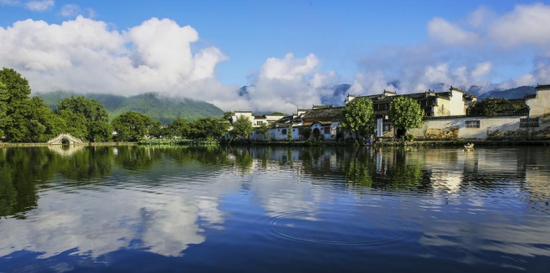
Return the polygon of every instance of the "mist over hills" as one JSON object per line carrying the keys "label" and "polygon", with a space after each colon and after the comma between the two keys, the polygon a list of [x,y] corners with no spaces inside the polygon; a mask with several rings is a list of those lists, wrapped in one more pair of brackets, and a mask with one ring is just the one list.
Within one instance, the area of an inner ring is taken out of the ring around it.
{"label": "mist over hills", "polygon": [[50,108],[55,109],[60,100],[73,96],[83,96],[87,98],[95,99],[104,105],[109,112],[111,119],[127,111],[135,111],[149,116],[156,121],[160,121],[164,124],[167,124],[179,117],[194,120],[204,117],[222,117],[224,111],[212,104],[203,101],[199,101],[186,98],[181,98],[165,97],[157,93],[148,93],[127,97],[109,94],[81,94],[72,92],[56,91],[57,92],[39,93],[34,94],[42,99]]}

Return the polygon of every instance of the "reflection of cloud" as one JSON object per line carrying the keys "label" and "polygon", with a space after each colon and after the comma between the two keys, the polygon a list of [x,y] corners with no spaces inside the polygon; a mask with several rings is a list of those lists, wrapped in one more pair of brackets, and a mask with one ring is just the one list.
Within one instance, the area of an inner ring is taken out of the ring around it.
{"label": "reflection of cloud", "polygon": [[[41,257],[46,258],[67,250],[77,248],[79,254],[85,253],[95,257],[123,248],[139,247],[151,252],[167,256],[178,256],[191,244],[199,244],[205,241],[197,222],[198,218],[204,216],[204,221],[211,224],[223,222],[214,199],[196,205],[190,196],[174,196],[116,189],[103,192],[78,191],[76,195],[51,191],[41,196],[37,210],[29,211],[27,220],[5,219],[0,226],[0,256],[5,256],[16,250],[26,250],[42,253]],[[136,246],[135,240],[141,242]]]}

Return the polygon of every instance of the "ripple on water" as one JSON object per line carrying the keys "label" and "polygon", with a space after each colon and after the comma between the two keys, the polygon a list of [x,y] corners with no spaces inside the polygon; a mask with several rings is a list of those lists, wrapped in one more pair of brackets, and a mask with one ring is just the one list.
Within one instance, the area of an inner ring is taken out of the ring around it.
{"label": "ripple on water", "polygon": [[301,211],[281,214],[271,219],[271,227],[274,234],[279,237],[284,239],[302,243],[326,244],[331,245],[360,245],[398,243],[404,239],[408,224],[400,218],[391,216],[393,214],[364,212],[353,210],[339,210],[337,211],[323,211],[314,213]]}

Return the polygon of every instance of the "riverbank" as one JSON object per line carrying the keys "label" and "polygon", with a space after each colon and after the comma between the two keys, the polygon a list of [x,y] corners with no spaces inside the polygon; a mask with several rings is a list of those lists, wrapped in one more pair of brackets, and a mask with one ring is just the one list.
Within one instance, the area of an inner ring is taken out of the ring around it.
{"label": "riverbank", "polygon": [[[377,147],[394,146],[433,147],[462,147],[468,143],[472,143],[476,146],[550,146],[550,140],[515,141],[479,140],[429,140],[407,141],[394,141],[387,140],[378,142],[371,144],[363,144],[360,146],[373,146]],[[234,142],[224,145],[233,145],[237,146],[246,145],[273,146],[351,146],[355,145],[353,141],[347,142],[325,141],[321,141],[316,143],[303,141],[295,141],[291,142],[285,141],[257,142]]]}
{"label": "riverbank", "polygon": [[[69,145],[72,146],[134,146],[138,144],[135,142],[97,142],[95,143],[91,142],[90,142],[78,145]],[[0,143],[0,147],[39,147],[58,146],[62,146],[60,145],[51,145],[47,143]]]}

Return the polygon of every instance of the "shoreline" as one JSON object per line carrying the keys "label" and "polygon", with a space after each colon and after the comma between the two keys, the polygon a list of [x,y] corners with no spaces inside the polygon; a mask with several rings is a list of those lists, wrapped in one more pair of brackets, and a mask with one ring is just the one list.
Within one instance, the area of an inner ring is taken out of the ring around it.
{"label": "shoreline", "polygon": [[[525,140],[521,141],[511,140],[429,140],[418,140],[414,141],[384,141],[371,144],[362,144],[358,146],[388,147],[397,146],[430,147],[460,147],[468,143],[472,143],[476,146],[487,147],[524,146],[550,146],[550,140]],[[295,141],[291,142],[285,141],[272,141],[270,142],[234,142],[230,144],[226,143],[219,143],[220,146],[301,146],[306,147],[321,146],[354,146],[354,142],[332,142],[334,141],[319,142],[314,144],[303,141]],[[144,145],[137,142],[97,142],[95,143],[87,143],[79,145],[69,145],[72,146],[152,146],[158,146],[161,144],[152,144]],[[47,143],[0,143],[0,148],[27,147],[37,147],[60,146],[62,145],[51,145]],[[182,146],[180,145],[172,145],[175,146]]]}
{"label": "shoreline", "polygon": [[0,147],[4,148],[13,147],[39,147],[60,146],[113,146],[137,146],[137,142],[97,142],[95,143],[89,142],[86,143],[78,145],[59,145],[57,144],[51,145],[47,143],[0,143]]}

